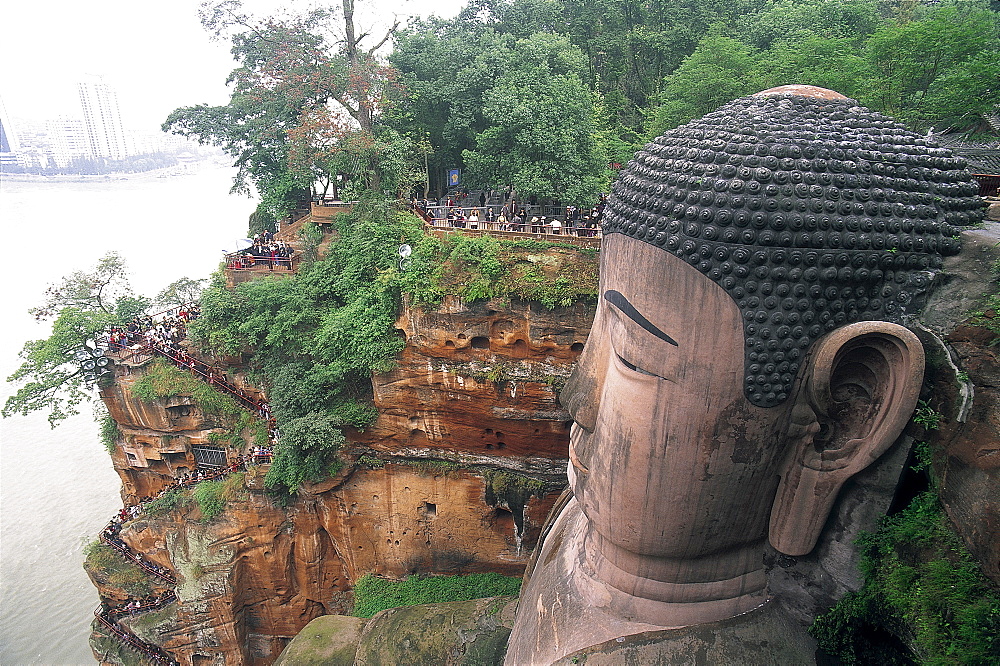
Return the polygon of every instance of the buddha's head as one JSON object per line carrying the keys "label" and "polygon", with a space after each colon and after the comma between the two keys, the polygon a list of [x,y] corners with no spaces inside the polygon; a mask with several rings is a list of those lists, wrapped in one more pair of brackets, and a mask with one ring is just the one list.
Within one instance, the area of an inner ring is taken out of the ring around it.
{"label": "buddha's head", "polygon": [[902,325],[916,310],[944,256],[959,251],[958,227],[980,220],[982,204],[964,162],[926,139],[830,90],[790,86],[739,99],[648,144],[621,173],[605,212],[598,311],[589,341],[561,398],[572,417],[570,483],[588,522],[588,557],[599,578],[633,595],[672,602],[734,596],[763,586],[761,555],[766,540],[786,555],[801,555],[811,551],[843,482],[878,458],[897,438],[913,411],[923,376],[923,351],[915,335]]}

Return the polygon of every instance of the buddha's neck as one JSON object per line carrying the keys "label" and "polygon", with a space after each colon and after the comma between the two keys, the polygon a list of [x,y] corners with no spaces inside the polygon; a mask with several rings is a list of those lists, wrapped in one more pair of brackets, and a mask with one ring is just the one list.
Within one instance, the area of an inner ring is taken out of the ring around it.
{"label": "buddha's neck", "polygon": [[589,580],[586,585],[603,587],[615,605],[630,619],[663,626],[679,626],[722,619],[748,611],[760,605],[766,597],[766,578],[763,562],[765,543],[764,539],[729,550],[686,559],[671,559],[637,554],[618,547],[589,526],[586,536],[582,541],[582,552],[578,554],[581,575]]}

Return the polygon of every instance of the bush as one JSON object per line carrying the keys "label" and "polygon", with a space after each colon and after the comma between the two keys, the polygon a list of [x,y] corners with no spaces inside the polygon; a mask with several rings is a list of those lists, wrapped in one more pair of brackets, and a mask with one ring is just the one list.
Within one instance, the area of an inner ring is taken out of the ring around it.
{"label": "bush", "polygon": [[347,440],[341,430],[342,422],[335,417],[314,412],[303,417],[291,420],[283,426],[281,439],[277,443],[273,462],[264,482],[268,487],[283,486],[290,490],[298,488],[301,483],[318,481],[340,471],[344,463],[336,456]]}
{"label": "bush", "polygon": [[176,509],[188,506],[190,502],[190,496],[189,491],[183,488],[173,488],[145,505],[145,512],[148,516],[153,517],[165,514]]}
{"label": "bush", "polygon": [[196,377],[171,365],[162,359],[156,359],[146,367],[144,374],[132,385],[132,392],[143,401],[148,403],[181,395],[191,396],[206,415],[211,415],[235,417],[240,415],[243,411],[230,396],[222,393]]}
{"label": "bush", "polygon": [[893,636],[910,649],[921,664],[1000,664],[1000,597],[951,527],[934,492],[927,492],[915,498],[907,509],[886,520],[876,533],[864,535],[858,541],[862,553],[861,568],[866,580],[861,590],[847,595],[830,612],[817,618],[810,630],[822,649],[846,663],[906,663],[909,656],[905,652],[894,656],[886,651]]}
{"label": "bush", "polygon": [[84,567],[95,579],[105,582],[107,585],[121,589],[133,597],[143,597],[149,595],[153,588],[149,575],[132,562],[127,560],[119,553],[99,540],[95,540],[84,548],[85,558]]}
{"label": "bush", "polygon": [[[489,236],[468,237],[461,234],[452,234],[442,239],[432,236],[424,236],[416,243],[411,266],[400,278],[402,291],[409,294],[414,302],[420,304],[437,304],[446,294],[457,295],[468,301],[513,297],[540,302],[550,309],[560,306],[566,307],[579,300],[594,300],[597,290],[596,250],[530,239],[518,240],[499,239]],[[561,250],[556,254],[545,254],[552,249]]]}
{"label": "bush", "polygon": [[193,493],[193,498],[197,503],[201,511],[202,517],[202,522],[206,522],[221,514],[225,510],[227,503],[224,493],[225,489],[224,483],[220,481],[202,481],[195,486]]}
{"label": "bush", "polygon": [[420,604],[470,600],[480,598],[519,594],[521,579],[492,573],[459,576],[411,576],[399,582],[367,573],[356,582],[354,589],[355,601],[354,616],[367,618],[384,609]]}
{"label": "bush", "polygon": [[98,421],[99,425],[100,439],[109,454],[114,454],[116,450],[118,440],[122,437],[117,423],[106,410],[99,406],[95,406],[95,417]]}

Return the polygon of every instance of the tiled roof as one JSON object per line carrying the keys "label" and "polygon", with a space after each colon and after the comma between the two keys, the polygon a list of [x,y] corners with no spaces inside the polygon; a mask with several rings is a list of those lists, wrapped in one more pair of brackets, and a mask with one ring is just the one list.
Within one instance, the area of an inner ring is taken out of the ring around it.
{"label": "tiled roof", "polygon": [[958,156],[965,158],[969,163],[969,170],[975,174],[1000,175],[1000,142],[969,142],[959,135],[934,135],[933,138],[943,146],[949,148]]}

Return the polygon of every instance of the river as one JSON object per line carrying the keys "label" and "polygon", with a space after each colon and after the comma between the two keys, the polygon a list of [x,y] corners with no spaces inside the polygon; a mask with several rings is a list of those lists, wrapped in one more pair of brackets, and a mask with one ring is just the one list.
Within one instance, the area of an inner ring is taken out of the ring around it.
{"label": "river", "polygon": [[[46,337],[48,324],[35,322],[26,311],[43,300],[45,287],[74,270],[90,270],[106,252],[115,250],[127,260],[135,292],[151,297],[178,277],[205,278],[218,266],[223,251],[246,233],[247,218],[257,204],[248,198],[228,194],[233,170],[202,162],[183,174],[168,176],[144,175],[74,182],[0,180],[0,215],[3,221],[2,285],[4,314],[0,328],[0,371],[5,378],[18,366],[17,354],[25,340]],[[84,544],[92,540],[121,504],[119,480],[99,439],[87,404],[80,414],[51,431],[42,413],[0,420],[0,665],[17,666],[24,664],[94,664],[88,643],[89,629],[99,597],[82,568]],[[0,398],[4,399],[16,389],[3,383]]]}

